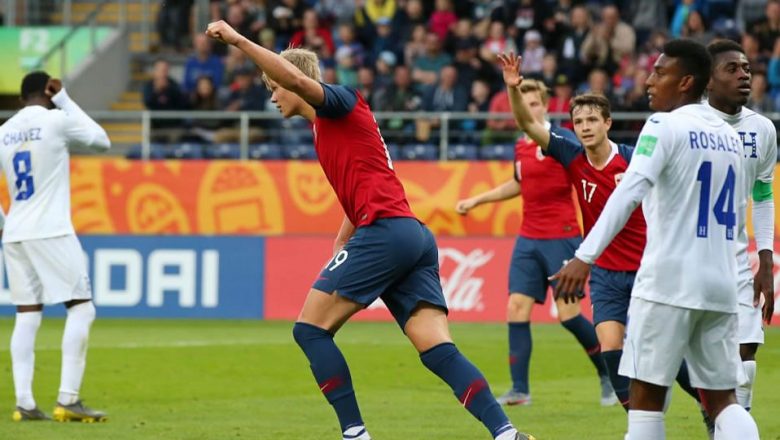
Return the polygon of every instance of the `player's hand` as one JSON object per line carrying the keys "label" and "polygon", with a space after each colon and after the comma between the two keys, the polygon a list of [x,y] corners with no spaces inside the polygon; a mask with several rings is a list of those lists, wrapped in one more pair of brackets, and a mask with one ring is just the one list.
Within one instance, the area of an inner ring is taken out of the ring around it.
{"label": "player's hand", "polygon": [[754,299],[753,306],[757,307],[761,306],[761,296],[763,295],[764,303],[762,309],[762,314],[764,321],[768,324],[770,323],[774,310],[774,281],[773,268],[769,266],[760,265],[758,270],[754,278],[753,288],[754,290]]}
{"label": "player's hand", "polygon": [[554,295],[556,300],[562,298],[565,303],[575,303],[579,298],[579,294],[582,290],[590,272],[590,265],[575,257],[570,260],[561,270],[549,278],[550,281],[557,281],[557,284]]}
{"label": "player's hand", "polygon": [[208,36],[229,45],[235,45],[240,41],[242,37],[236,30],[223,20],[219,20],[208,24],[206,34]]}
{"label": "player's hand", "polygon": [[62,84],[61,80],[54,78],[50,78],[47,83],[45,87],[45,94],[50,98],[58,93],[62,90]]}
{"label": "player's hand", "polygon": [[457,202],[455,209],[457,213],[461,215],[465,215],[472,209],[477,205],[476,200],[472,198],[464,199]]}
{"label": "player's hand", "polygon": [[501,66],[503,74],[503,78],[507,87],[518,87],[522,82],[523,78],[520,72],[522,61],[522,56],[516,56],[512,51],[509,54],[503,53],[497,55],[497,57]]}

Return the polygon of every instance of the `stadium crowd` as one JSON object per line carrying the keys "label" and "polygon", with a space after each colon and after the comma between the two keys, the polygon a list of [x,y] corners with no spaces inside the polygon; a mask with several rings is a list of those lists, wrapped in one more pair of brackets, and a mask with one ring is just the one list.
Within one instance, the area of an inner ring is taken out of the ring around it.
{"label": "stadium crowd", "polygon": [[[780,0],[681,0],[650,2],[638,0],[548,0],[544,1],[524,0],[232,0],[211,2],[211,19],[224,19],[247,37],[277,52],[289,46],[310,48],[320,56],[324,81],[356,87],[376,112],[432,111],[437,112],[504,113],[510,111],[506,91],[502,89],[496,54],[513,51],[523,56],[523,75],[542,80],[550,90],[549,112],[567,113],[571,96],[587,91],[602,93],[609,99],[614,111],[648,111],[644,84],[663,44],[671,38],[686,37],[705,43],[715,38],[729,38],[742,43],[753,68],[753,92],[748,106],[761,113],[780,110]],[[180,78],[173,79],[166,61],[158,60],[143,95],[147,108],[155,110],[228,110],[255,111],[274,110],[257,68],[237,49],[212,43],[187,23],[193,0],[167,1],[161,6],[158,25],[162,48],[189,53]],[[495,118],[456,121],[450,128],[451,141],[485,145],[515,139],[518,130],[513,120]],[[380,121],[387,138],[400,142],[437,142],[439,121],[391,119]],[[237,141],[237,130],[218,120],[193,121],[189,136],[193,141]],[[252,121],[251,140],[262,140],[269,129],[303,126],[303,121],[263,121]],[[635,134],[642,121],[618,123],[616,130]],[[155,129],[168,128],[179,121],[156,121]]]}

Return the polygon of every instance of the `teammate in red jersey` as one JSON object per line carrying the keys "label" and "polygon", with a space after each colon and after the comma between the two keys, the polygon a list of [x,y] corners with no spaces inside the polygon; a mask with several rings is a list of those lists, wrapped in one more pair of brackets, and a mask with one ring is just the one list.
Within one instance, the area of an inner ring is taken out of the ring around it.
{"label": "teammate in red jersey", "polygon": [[[634,152],[634,147],[612,142],[607,136],[611,123],[611,111],[609,102],[603,95],[588,93],[571,99],[570,114],[578,140],[574,141],[558,135],[535,120],[532,107],[523,94],[516,91],[525,82],[519,74],[521,58],[503,54],[499,56],[505,81],[510,91],[510,103],[519,126],[536,142],[546,155],[562,164],[576,189],[586,237],[593,227],[626,170]],[[627,411],[629,400],[629,379],[617,373],[621,357],[629,303],[636,273],[639,268],[646,242],[646,226],[641,206],[634,210],[624,227],[593,265],[589,286],[596,330],[615,393]],[[699,395],[690,385],[687,368],[683,363],[677,378],[679,384],[698,401]],[[577,297],[569,292],[555,293],[565,301],[574,301]],[[549,184],[543,180],[533,182],[541,190]],[[712,427],[708,417],[703,413],[709,431]]]}
{"label": "teammate in red jersey", "polygon": [[[529,404],[531,400],[528,377],[531,348],[530,318],[534,303],[545,303],[549,284],[548,278],[558,271],[566,260],[573,258],[574,251],[581,241],[580,229],[577,222],[570,181],[563,166],[552,158],[545,157],[536,142],[525,136],[517,141],[515,153],[515,173],[514,178],[486,192],[458,202],[456,209],[461,215],[482,204],[506,200],[523,194],[523,221],[512,256],[509,277],[508,323],[509,333],[509,361],[513,387],[497,399],[501,404],[516,405]],[[581,315],[577,300],[570,304],[560,300],[556,302],[560,323],[575,335],[595,365],[602,384],[601,403],[606,406],[616,403],[615,397],[593,325]],[[546,130],[577,140],[569,130],[553,126],[545,120],[547,97],[546,87],[540,81],[526,80],[519,89],[530,107],[535,121]]]}
{"label": "teammate in red jersey", "polygon": [[354,89],[320,82],[319,61],[313,52],[301,49],[290,49],[277,54],[253,43],[239,34],[224,21],[208,24],[207,35],[237,47],[246,53],[264,72],[264,80],[272,93],[271,98],[284,117],[301,116],[312,122],[318,159],[346,214],[335,243],[333,258],[326,264],[308,295],[293,330],[294,338],[307,357],[318,385],[338,416],[344,440],[370,440],[360,414],[346,361],[333,340],[333,336],[350,317],[381,297],[404,332],[418,351],[423,364],[447,383],[465,408],[486,426],[496,440],[525,440],[534,438],[516,430],[494,398],[482,373],[460,353],[453,343],[448,330],[446,305],[439,278],[438,251],[432,233],[416,219],[409,208],[402,185],[395,175],[392,162],[371,111],[362,96]]}

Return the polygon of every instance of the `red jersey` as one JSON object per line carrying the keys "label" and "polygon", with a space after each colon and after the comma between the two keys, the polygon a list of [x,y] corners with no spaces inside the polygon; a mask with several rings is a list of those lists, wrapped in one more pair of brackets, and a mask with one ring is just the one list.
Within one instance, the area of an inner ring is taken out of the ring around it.
{"label": "red jersey", "polygon": [[[633,154],[633,148],[623,145],[612,144],[612,153],[603,169],[597,169],[590,163],[581,144],[551,133],[548,154],[563,164],[575,186],[582,215],[585,234],[589,233],[626,170]],[[616,271],[637,271],[643,254],[646,242],[646,224],[640,204],[635,210],[624,227],[595,262],[596,265],[604,269]]]}
{"label": "red jersey", "polygon": [[349,220],[357,227],[368,225],[381,218],[400,217],[415,217],[410,208],[402,184],[395,174],[390,156],[373,115],[367,103],[356,90],[338,85],[322,84],[325,95],[324,103],[316,109],[317,114],[313,124],[314,142],[319,162]]}
{"label": "red jersey", "polygon": [[[544,156],[536,143],[530,139],[522,138],[517,142],[515,149],[515,179],[520,183],[523,200],[523,219],[519,235],[530,239],[562,239],[580,236],[580,229],[576,216],[570,180],[563,166],[552,158]],[[554,128],[559,132],[568,130]]]}

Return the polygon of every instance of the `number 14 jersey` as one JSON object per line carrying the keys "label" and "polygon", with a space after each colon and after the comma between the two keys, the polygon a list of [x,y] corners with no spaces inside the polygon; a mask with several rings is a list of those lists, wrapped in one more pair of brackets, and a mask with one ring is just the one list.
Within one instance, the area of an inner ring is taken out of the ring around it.
{"label": "number 14 jersey", "polygon": [[689,104],[668,113],[657,113],[649,117],[643,128],[627,173],[637,173],[650,181],[653,187],[642,202],[647,226],[647,243],[632,295],[646,300],[685,308],[733,313],[737,312],[737,266],[736,262],[737,212],[744,197],[741,185],[737,184],[742,172],[742,145],[736,131],[702,104]]}

